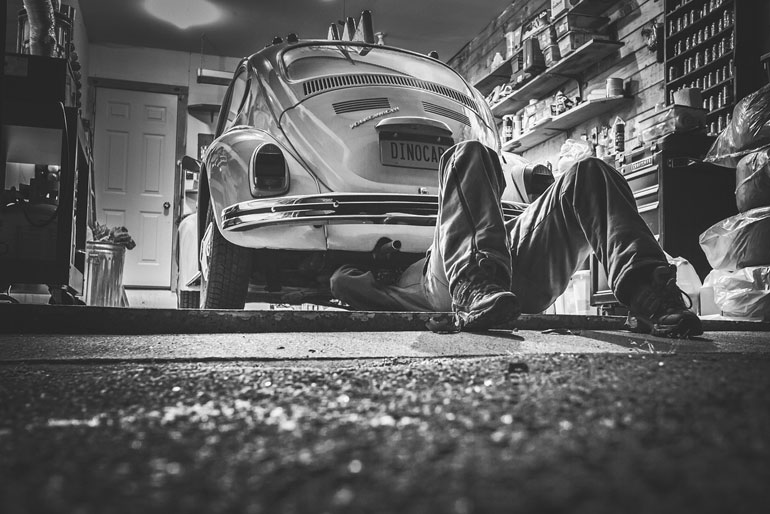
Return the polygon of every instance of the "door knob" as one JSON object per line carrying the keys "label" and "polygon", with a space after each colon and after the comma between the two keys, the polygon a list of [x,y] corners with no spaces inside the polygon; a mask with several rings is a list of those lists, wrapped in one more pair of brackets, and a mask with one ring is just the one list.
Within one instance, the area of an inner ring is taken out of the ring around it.
{"label": "door knob", "polygon": [[170,202],[166,201],[163,205],[164,210],[166,210],[170,209],[171,205]]}

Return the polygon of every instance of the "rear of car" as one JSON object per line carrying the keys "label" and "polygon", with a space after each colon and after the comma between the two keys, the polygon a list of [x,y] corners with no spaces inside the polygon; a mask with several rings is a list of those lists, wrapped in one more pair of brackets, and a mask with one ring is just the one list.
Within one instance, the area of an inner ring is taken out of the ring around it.
{"label": "rear of car", "polygon": [[[203,162],[211,214],[199,212],[202,238],[201,266],[204,277],[209,272],[212,247],[229,248],[238,261],[251,260],[249,279],[253,298],[289,301],[328,297],[324,280],[339,264],[355,262],[375,268],[398,268],[422,258],[432,239],[437,209],[438,169],[442,153],[458,142],[472,138],[498,150],[499,145],[493,118],[482,97],[449,67],[432,58],[404,50],[349,41],[307,41],[275,45],[256,54],[243,63],[223,107],[218,133]],[[238,79],[243,76],[244,99],[233,98]],[[506,216],[513,217],[522,209],[521,205],[505,204]],[[385,259],[378,250],[386,245],[399,251]],[[211,308],[224,306],[204,298],[202,304]]]}

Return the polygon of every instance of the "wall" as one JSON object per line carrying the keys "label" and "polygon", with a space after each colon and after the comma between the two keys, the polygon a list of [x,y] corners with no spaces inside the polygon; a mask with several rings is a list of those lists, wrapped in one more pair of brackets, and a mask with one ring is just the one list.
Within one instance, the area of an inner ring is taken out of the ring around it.
{"label": "wall", "polygon": [[[584,91],[589,92],[597,88],[604,88],[607,77],[619,77],[625,80],[627,93],[634,96],[634,100],[622,108],[589,121],[549,140],[523,154],[526,158],[538,162],[549,161],[556,165],[560,147],[567,138],[578,138],[598,125],[608,125],[619,115],[626,123],[626,152],[641,144],[638,135],[650,124],[649,117],[655,113],[656,105],[665,103],[663,75],[663,63],[656,63],[656,55],[645,48],[646,42],[642,35],[642,29],[648,28],[653,20],[663,21],[663,0],[627,0],[615,4],[607,14],[613,20],[610,28],[624,44],[617,53],[594,64],[584,74]],[[550,7],[550,1],[538,0],[521,4],[515,3],[496,18],[462,50],[448,62],[473,83],[488,73],[487,64],[496,51],[505,51],[504,33],[544,8]],[[570,98],[578,93],[577,85],[573,82],[567,84],[563,90]]]}
{"label": "wall", "polygon": [[[226,88],[219,85],[197,84],[197,69],[201,64],[201,54],[156,49],[111,45],[91,44],[90,49],[90,77],[95,78],[123,80],[189,87],[188,105],[208,103],[217,105],[222,101]],[[197,150],[197,134],[202,133],[213,133],[214,129],[213,124],[205,122],[193,116],[187,115],[186,154],[195,157]],[[234,71],[239,59],[235,58],[203,55],[204,68],[230,71]],[[89,117],[94,104],[94,94],[88,100]]]}

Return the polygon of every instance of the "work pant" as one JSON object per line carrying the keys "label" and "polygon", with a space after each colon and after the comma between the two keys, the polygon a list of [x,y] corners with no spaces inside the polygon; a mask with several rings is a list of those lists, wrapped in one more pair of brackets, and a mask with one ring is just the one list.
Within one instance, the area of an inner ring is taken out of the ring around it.
{"label": "work pant", "polygon": [[427,256],[409,267],[394,285],[376,282],[373,273],[348,266],[339,268],[331,278],[332,294],[358,310],[396,310],[448,312],[452,310],[451,292],[469,266],[477,266],[484,258],[511,274],[510,289],[517,295],[524,313],[539,313],[548,308],[566,289],[572,276],[591,253],[595,253],[607,274],[609,283],[619,301],[627,304],[629,272],[643,267],[666,264],[666,257],[649,229],[638,213],[630,187],[619,172],[599,159],[591,158],[576,163],[518,217],[506,224],[502,213],[501,198],[505,184],[498,156],[494,151],[475,141],[466,141],[455,145],[442,156],[439,169],[439,208],[435,236]]}

